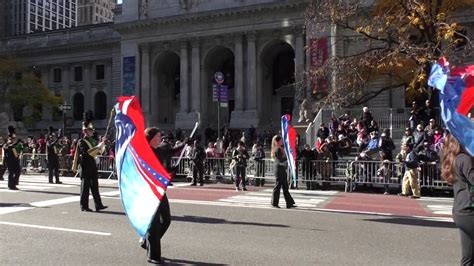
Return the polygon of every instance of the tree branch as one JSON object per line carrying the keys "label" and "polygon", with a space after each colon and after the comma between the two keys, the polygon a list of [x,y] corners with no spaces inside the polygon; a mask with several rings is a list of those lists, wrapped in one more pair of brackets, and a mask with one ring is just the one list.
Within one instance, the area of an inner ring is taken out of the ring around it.
{"label": "tree branch", "polygon": [[407,84],[405,83],[400,83],[400,84],[384,87],[376,91],[370,91],[360,97],[355,101],[350,103],[350,105],[359,105],[364,103],[376,97],[383,92],[389,90],[401,87],[402,86],[407,86]]}

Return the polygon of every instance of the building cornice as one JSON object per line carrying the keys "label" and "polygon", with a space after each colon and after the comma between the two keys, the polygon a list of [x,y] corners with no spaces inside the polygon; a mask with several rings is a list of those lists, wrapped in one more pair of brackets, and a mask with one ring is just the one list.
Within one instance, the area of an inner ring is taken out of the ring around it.
{"label": "building cornice", "polygon": [[275,3],[251,5],[242,7],[230,8],[226,9],[201,12],[164,17],[133,21],[113,24],[113,28],[119,32],[122,33],[132,32],[138,29],[151,27],[171,25],[172,24],[180,24],[187,23],[192,24],[221,18],[240,17],[258,14],[262,12],[272,12],[280,10],[287,12],[290,10],[304,11],[307,6],[308,2],[307,0],[294,0],[287,2],[279,2]]}

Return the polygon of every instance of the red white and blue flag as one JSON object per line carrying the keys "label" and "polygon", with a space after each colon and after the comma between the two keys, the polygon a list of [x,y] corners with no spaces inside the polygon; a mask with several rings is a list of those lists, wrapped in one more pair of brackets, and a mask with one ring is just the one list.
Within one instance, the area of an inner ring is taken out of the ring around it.
{"label": "red white and blue flag", "polygon": [[281,120],[282,136],[284,144],[284,149],[287,157],[290,174],[293,182],[296,186],[296,140],[297,134],[295,129],[290,125],[291,119],[291,115],[287,114],[282,116]]}
{"label": "red white and blue flag", "polygon": [[428,85],[437,89],[440,91],[440,97],[441,116],[447,128],[450,132],[471,155],[474,156],[474,121],[467,117],[468,112],[474,108],[474,65],[450,68],[445,58],[441,58],[438,62],[432,66],[431,72],[428,81]]}
{"label": "red white and blue flag", "polygon": [[121,198],[122,204],[126,214],[132,226],[141,237],[144,237],[150,226],[153,217],[163,197],[170,182],[170,176],[154,154],[144,134],[145,127],[144,120],[138,99],[134,96],[123,96],[118,98],[118,102],[115,106],[116,143],[115,148],[116,154],[115,158]]}

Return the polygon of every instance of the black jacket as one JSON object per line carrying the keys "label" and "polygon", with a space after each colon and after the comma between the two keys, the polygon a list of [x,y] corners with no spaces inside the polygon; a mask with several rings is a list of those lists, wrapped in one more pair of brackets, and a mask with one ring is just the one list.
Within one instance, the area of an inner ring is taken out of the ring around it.
{"label": "black jacket", "polygon": [[173,171],[172,159],[173,155],[184,147],[185,144],[183,143],[174,147],[172,147],[170,143],[167,141],[162,141],[159,146],[155,149],[154,148],[154,152],[156,156],[159,160],[165,169],[169,172]]}
{"label": "black jacket", "polygon": [[249,155],[246,149],[239,150],[241,149],[238,148],[234,150],[232,154],[232,158],[236,161],[236,166],[246,167],[247,165],[247,160],[249,157]]}

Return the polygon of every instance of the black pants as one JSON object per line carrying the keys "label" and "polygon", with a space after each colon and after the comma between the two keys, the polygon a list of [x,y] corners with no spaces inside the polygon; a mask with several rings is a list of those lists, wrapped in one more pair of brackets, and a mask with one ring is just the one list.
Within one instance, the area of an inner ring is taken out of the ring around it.
{"label": "black pants", "polygon": [[287,207],[289,207],[295,204],[294,200],[289,192],[289,188],[287,178],[287,171],[286,167],[278,165],[276,169],[276,181],[275,186],[273,189],[271,204],[274,206],[278,206],[279,202],[280,194],[280,189],[283,189],[283,192]]}
{"label": "black pants", "polygon": [[53,183],[53,175],[54,175],[56,183],[59,183],[59,164],[57,163],[50,163],[52,164],[48,164],[48,171],[49,183]]}
{"label": "black pants", "polygon": [[240,165],[236,166],[236,170],[235,185],[237,187],[239,187],[240,183],[242,183],[242,187],[244,188],[246,187],[245,178],[246,174],[245,170],[246,170],[245,166],[238,166]]}
{"label": "black pants", "polygon": [[161,260],[161,239],[166,232],[170,225],[171,221],[171,216],[169,202],[166,194],[165,194],[160,205],[155,213],[149,229],[146,235],[147,251],[147,255],[149,259],[156,260]]}
{"label": "black pants", "polygon": [[203,164],[194,164],[193,167],[193,180],[192,182],[195,186],[199,180],[200,185],[201,184],[203,184],[204,166]]}
{"label": "black pants", "polygon": [[6,170],[6,167],[2,164],[0,164],[0,180],[4,180],[4,177],[3,176]]}
{"label": "black pants", "polygon": [[16,188],[16,187],[19,183],[19,179],[21,172],[21,168],[19,164],[17,165],[7,165],[8,171],[9,172],[8,177],[8,188],[13,189],[11,188]]}
{"label": "black pants", "polygon": [[463,265],[470,265],[470,266],[474,265],[474,217],[471,215],[456,215],[456,213],[453,217],[456,224],[460,231],[461,239],[462,256],[460,264]]}
{"label": "black pants", "polygon": [[94,172],[82,171],[81,178],[80,204],[81,209],[85,209],[89,208],[89,188],[92,193],[96,209],[102,207],[103,205],[101,201],[101,196],[100,198],[98,179],[96,170],[94,174]]}

